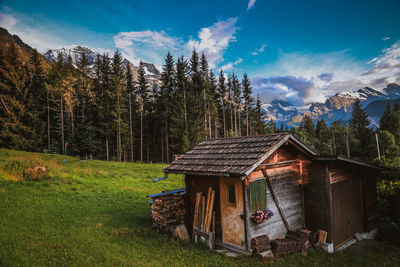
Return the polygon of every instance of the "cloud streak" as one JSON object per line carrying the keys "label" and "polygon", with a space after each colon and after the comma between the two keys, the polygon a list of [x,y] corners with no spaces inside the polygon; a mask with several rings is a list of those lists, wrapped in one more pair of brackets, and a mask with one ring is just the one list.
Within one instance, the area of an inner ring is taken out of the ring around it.
{"label": "cloud streak", "polygon": [[251,53],[251,54],[255,56],[256,55],[260,54],[260,53],[264,52],[265,49],[267,45],[266,44],[262,44],[260,47],[255,49],[256,50]]}
{"label": "cloud streak", "polygon": [[252,8],[253,8],[256,1],[257,0],[249,0],[248,4],[247,11]]}
{"label": "cloud streak", "polygon": [[222,68],[219,68],[223,71],[224,71],[228,70],[233,69],[234,65],[240,64],[243,60],[242,58],[237,58],[239,59],[234,62],[230,62],[220,67]]}

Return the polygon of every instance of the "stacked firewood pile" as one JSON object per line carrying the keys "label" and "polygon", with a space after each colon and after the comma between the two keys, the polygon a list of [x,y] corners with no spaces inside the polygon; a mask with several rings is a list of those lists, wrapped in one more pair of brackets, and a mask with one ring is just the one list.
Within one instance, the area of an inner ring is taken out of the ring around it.
{"label": "stacked firewood pile", "polygon": [[174,229],[177,225],[184,224],[185,210],[185,198],[184,191],[176,194],[164,195],[152,198],[153,202],[151,206],[151,211],[153,226],[158,228],[164,231],[170,231]]}
{"label": "stacked firewood pile", "polygon": [[300,231],[288,231],[285,238],[283,239],[277,239],[273,241],[272,240],[271,246],[275,256],[277,257],[281,257],[290,254],[302,252],[309,246],[310,233],[312,232],[306,230],[302,230]]}
{"label": "stacked firewood pile", "polygon": [[306,230],[299,230],[297,231],[288,231],[285,238],[273,240],[271,241],[267,235],[264,235],[256,237],[251,240],[251,247],[254,254],[263,257],[281,257],[289,254],[303,252],[312,244],[317,243],[316,236],[317,232],[313,232]]}
{"label": "stacked firewood pile", "polygon": [[251,247],[253,251],[253,254],[259,254],[265,251],[271,250],[271,246],[270,244],[271,242],[268,236],[267,235],[263,235],[253,238],[251,241]]}

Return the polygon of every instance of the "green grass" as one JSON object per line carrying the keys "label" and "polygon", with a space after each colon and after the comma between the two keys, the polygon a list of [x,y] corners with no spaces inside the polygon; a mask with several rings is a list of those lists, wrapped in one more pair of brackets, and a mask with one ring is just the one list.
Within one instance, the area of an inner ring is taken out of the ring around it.
{"label": "green grass", "polygon": [[[158,192],[162,190],[183,187],[184,183],[182,176],[172,175],[167,179],[153,184],[152,179],[163,176],[162,170],[165,165],[159,164],[117,163],[92,160],[83,162],[69,156],[65,166],[61,155],[38,154],[38,157],[48,162],[50,180],[28,181],[19,178],[18,173],[7,169],[13,159],[24,157],[35,157],[33,153],[0,149],[0,266],[66,266],[138,266],[146,265],[159,266],[172,265],[176,266],[189,265],[232,266],[263,265],[259,259],[245,257],[231,258],[210,251],[205,247],[183,242],[169,235],[152,228],[147,194]],[[340,253],[330,254],[320,251],[310,251],[306,257],[298,255],[288,257],[270,262],[274,266],[287,266],[294,265],[315,266],[368,265],[387,266],[400,265],[400,249],[386,245],[381,248],[371,248],[355,256],[346,251]]]}

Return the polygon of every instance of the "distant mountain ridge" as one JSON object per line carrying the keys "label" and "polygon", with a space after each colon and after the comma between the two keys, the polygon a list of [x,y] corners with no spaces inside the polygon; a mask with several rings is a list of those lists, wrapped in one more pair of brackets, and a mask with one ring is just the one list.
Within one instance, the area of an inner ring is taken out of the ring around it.
{"label": "distant mountain ridge", "polygon": [[[93,71],[94,76],[94,65],[98,54],[102,58],[104,55],[94,51],[89,48],[81,46],[75,46],[73,47],[65,47],[57,49],[51,49],[46,52],[44,56],[47,60],[53,63],[55,62],[59,53],[60,53],[65,57],[71,56],[74,65],[76,66],[78,62],[80,62],[83,53],[85,53],[87,57],[89,64]],[[154,64],[150,63],[142,62],[145,70],[146,76],[150,84],[158,83],[161,77],[161,73]],[[138,67],[140,62],[139,58],[134,60],[135,64],[134,64],[127,59],[123,57],[122,65],[126,68],[128,64],[132,73],[133,78],[136,82],[138,79]],[[112,57],[112,54],[107,56]]]}
{"label": "distant mountain ridge", "polygon": [[372,124],[377,125],[386,105],[390,101],[393,105],[396,101],[400,103],[400,85],[393,83],[387,85],[387,87],[380,91],[374,89],[369,87],[365,87],[354,91],[344,92],[338,93],[328,98],[324,103],[316,102],[309,104],[309,107],[301,109],[287,102],[280,100],[275,100],[268,104],[263,104],[266,120],[273,119],[278,125],[282,123],[282,124],[290,126],[298,126],[305,115],[309,115],[315,120],[323,119],[329,124],[338,119],[348,121],[351,116],[351,109],[356,99],[360,99],[370,119]]}
{"label": "distant mountain ridge", "polygon": [[[57,49],[51,49],[42,55],[46,59],[44,62],[46,68],[50,68],[52,66],[48,63],[55,63],[58,53],[63,54],[64,58],[68,57],[70,55],[72,59],[74,65],[77,66],[77,64],[81,59],[82,53],[86,54],[89,64],[89,66],[93,69],[97,55],[103,56],[103,54],[96,52],[89,48],[82,46],[77,46],[69,47],[65,47]],[[9,33],[7,29],[0,27],[0,47],[6,47],[13,43],[17,44],[21,49],[22,54],[21,56],[27,61],[34,48],[23,42],[17,35],[13,35]],[[147,79],[150,85],[155,84],[159,84],[161,77],[161,72],[155,65],[151,63],[143,62],[144,67]],[[138,67],[141,59],[134,59],[134,64],[124,57],[122,63],[125,68],[128,64],[130,66],[133,78],[136,82],[138,79]],[[94,69],[93,72],[91,76],[94,76]],[[108,55],[111,57],[114,55]]]}

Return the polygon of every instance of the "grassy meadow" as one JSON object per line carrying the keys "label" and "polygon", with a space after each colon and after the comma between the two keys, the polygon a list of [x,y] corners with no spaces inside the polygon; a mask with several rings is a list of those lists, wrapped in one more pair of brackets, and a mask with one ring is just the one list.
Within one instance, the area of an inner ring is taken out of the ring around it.
{"label": "grassy meadow", "polygon": [[[163,176],[162,170],[165,164],[151,164],[106,162],[94,160],[83,161],[67,156],[65,166],[63,163],[64,157],[60,155],[39,154],[0,149],[0,266],[140,266],[144,265],[159,266],[171,265],[176,266],[190,265],[231,266],[263,265],[262,260],[245,257],[231,258],[210,251],[205,247],[183,242],[167,234],[152,228],[148,200],[146,195],[164,190],[182,187],[184,183],[182,176],[172,175],[167,179],[153,184],[152,179]],[[268,262],[273,266],[340,266],[344,265],[381,266],[389,266],[400,265],[400,248],[385,245],[378,248],[369,248],[358,254],[354,254],[347,251],[331,254],[320,251],[309,251],[307,256],[296,255]],[[45,176],[31,180],[34,164],[44,165],[49,171]]]}

